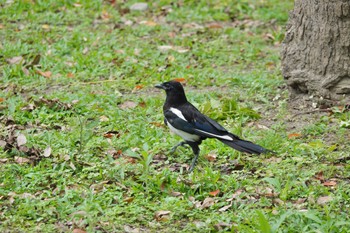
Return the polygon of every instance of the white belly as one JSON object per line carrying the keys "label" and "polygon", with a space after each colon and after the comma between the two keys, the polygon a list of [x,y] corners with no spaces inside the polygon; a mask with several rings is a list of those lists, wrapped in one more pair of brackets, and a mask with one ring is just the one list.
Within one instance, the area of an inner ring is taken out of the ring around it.
{"label": "white belly", "polygon": [[181,130],[179,130],[175,128],[168,122],[167,121],[167,126],[169,127],[171,132],[176,134],[177,135],[181,137],[186,141],[189,141],[194,142],[199,140],[201,138],[198,135],[190,134]]}

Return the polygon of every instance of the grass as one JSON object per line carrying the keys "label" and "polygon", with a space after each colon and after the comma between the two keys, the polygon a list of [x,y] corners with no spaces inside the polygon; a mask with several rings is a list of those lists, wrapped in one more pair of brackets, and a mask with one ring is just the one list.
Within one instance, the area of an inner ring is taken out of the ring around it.
{"label": "grass", "polygon": [[[296,112],[290,105],[286,88],[280,72],[279,51],[289,10],[293,8],[292,1],[253,1],[238,0],[234,1],[186,1],[174,4],[170,1],[155,1],[143,12],[128,11],[134,1],[123,3],[111,1],[6,1],[1,2],[0,26],[1,70],[0,89],[0,138],[3,145],[0,154],[0,228],[2,232],[215,232],[220,231],[243,232],[347,232],[349,228],[349,186],[350,168],[347,158],[349,149],[349,112],[334,109],[333,114],[318,113],[293,116]],[[162,124],[162,105],[165,95],[152,87],[156,84],[174,78],[184,78],[189,99],[204,112],[220,122],[232,132],[278,152],[276,156],[271,155],[253,156],[239,153],[214,140],[207,140],[202,144],[199,162],[193,174],[187,174],[185,170],[192,157],[191,150],[181,149],[173,157],[167,152],[181,139],[170,134]],[[27,140],[24,145],[18,146],[18,134],[23,134]]]}

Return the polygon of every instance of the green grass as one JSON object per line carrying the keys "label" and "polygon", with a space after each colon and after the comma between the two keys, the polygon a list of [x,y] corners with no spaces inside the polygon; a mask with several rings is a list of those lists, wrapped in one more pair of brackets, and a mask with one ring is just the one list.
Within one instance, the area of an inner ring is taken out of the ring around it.
{"label": "green grass", "polygon": [[[0,232],[71,232],[81,230],[89,232],[117,232],[137,230],[141,232],[215,232],[220,231],[243,232],[347,232],[349,228],[350,164],[345,158],[349,152],[349,112],[321,113],[294,116],[288,102],[288,95],[280,70],[279,51],[289,10],[293,7],[292,0],[237,1],[185,1],[175,4],[170,1],[156,1],[149,4],[149,10],[142,12],[131,12],[127,10],[135,1],[120,2],[98,1],[1,1],[0,24],[0,89],[0,140],[7,142],[12,138],[13,148],[0,150]],[[238,153],[218,141],[208,140],[201,145],[201,156],[193,175],[184,171],[192,159],[192,151],[180,148],[175,155],[168,154],[170,148],[181,140],[163,127],[162,106],[165,95],[152,87],[156,84],[174,78],[184,78],[189,100],[232,132],[278,152],[277,156],[269,155],[255,156]],[[15,144],[19,133],[25,135],[29,152]],[[49,146],[52,152],[45,157],[43,151]],[[14,62],[14,57],[22,57],[22,61]],[[298,132],[299,137],[287,137]],[[40,62],[33,62],[39,54]]]}

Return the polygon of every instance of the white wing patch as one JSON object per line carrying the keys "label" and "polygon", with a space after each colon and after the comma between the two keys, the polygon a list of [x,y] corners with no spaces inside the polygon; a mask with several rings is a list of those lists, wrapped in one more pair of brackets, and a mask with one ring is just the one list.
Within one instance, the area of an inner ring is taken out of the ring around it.
{"label": "white wing patch", "polygon": [[177,129],[174,127],[167,121],[167,125],[172,133],[174,133],[179,136],[183,138],[186,141],[196,142],[197,141],[200,139],[200,136],[193,134],[188,133],[181,130]]}
{"label": "white wing patch", "polygon": [[175,108],[170,107],[172,108],[168,109],[178,117],[187,122],[187,121],[181,111]]}
{"label": "white wing patch", "polygon": [[196,129],[195,130],[206,134],[214,137],[226,140],[233,141],[232,137],[231,137],[228,135],[216,135],[202,130]]}

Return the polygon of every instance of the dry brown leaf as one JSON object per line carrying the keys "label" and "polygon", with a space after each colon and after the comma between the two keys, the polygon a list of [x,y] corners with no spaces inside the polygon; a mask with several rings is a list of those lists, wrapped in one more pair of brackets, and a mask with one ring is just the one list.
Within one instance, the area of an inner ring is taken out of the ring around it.
{"label": "dry brown leaf", "polygon": [[141,84],[138,85],[136,85],[133,90],[136,91],[136,90],[140,90],[145,86]]}
{"label": "dry brown leaf", "polygon": [[6,158],[1,158],[0,161],[0,163],[5,163],[9,160]]}
{"label": "dry brown leaf", "polygon": [[316,173],[314,177],[316,179],[322,181],[326,180],[325,179],[323,175],[323,171],[319,171],[321,172]]}
{"label": "dry brown leaf", "polygon": [[3,102],[4,102],[4,98],[1,98],[0,96],[0,103]]}
{"label": "dry brown leaf", "polygon": [[330,196],[322,196],[317,199],[317,204],[322,205],[323,205],[333,200],[334,199]]}
{"label": "dry brown leaf", "polygon": [[223,212],[230,208],[232,206],[232,202],[228,205],[224,206],[217,211],[222,212]]}
{"label": "dry brown leaf", "polygon": [[26,144],[27,140],[25,136],[26,135],[20,134],[19,134],[17,138],[17,143],[18,147],[22,146],[22,145]]}
{"label": "dry brown leaf", "polygon": [[288,135],[289,140],[290,139],[299,137],[303,136],[299,133],[292,133]]}
{"label": "dry brown leaf", "polygon": [[75,75],[72,73],[67,73],[67,77],[70,78],[74,78]]}
{"label": "dry brown leaf", "polygon": [[174,78],[173,81],[182,82],[180,83],[185,83],[186,81],[186,79],[184,78]]}
{"label": "dry brown leaf", "polygon": [[45,157],[49,157],[51,154],[51,148],[49,145],[44,151],[43,156]]}
{"label": "dry brown leaf", "polygon": [[138,104],[132,101],[125,101],[124,103],[117,105],[122,109],[127,109],[131,108],[132,109],[136,107],[137,105]]}
{"label": "dry brown leaf", "polygon": [[220,24],[215,22],[207,24],[207,28],[216,29],[220,29],[224,27]]}
{"label": "dry brown leaf", "polygon": [[158,211],[156,212],[154,218],[155,216],[156,221],[167,221],[171,212],[172,211],[168,211],[160,210],[162,211]]}
{"label": "dry brown leaf", "polygon": [[15,56],[17,57],[13,57],[5,60],[10,64],[18,64],[20,63],[25,59],[21,56]]}
{"label": "dry brown leaf", "polygon": [[184,195],[180,192],[172,191],[170,193],[171,196],[176,197],[182,196]]}
{"label": "dry brown leaf", "polygon": [[220,192],[220,190],[217,190],[209,192],[209,195],[214,197],[218,195]]}
{"label": "dry brown leaf", "polygon": [[31,161],[29,159],[22,157],[15,156],[14,159],[15,162],[19,164],[29,163]]}
{"label": "dry brown leaf", "polygon": [[158,24],[156,22],[152,21],[141,21],[140,24],[148,26],[157,26]]}
{"label": "dry brown leaf", "polygon": [[35,105],[31,104],[28,104],[28,105],[21,108],[22,111],[29,111],[30,112],[34,110],[35,109]]}
{"label": "dry brown leaf", "polygon": [[232,226],[232,224],[230,224],[221,222],[219,223],[214,225],[214,226],[217,231],[221,231],[225,228],[231,228]]}
{"label": "dry brown leaf", "polygon": [[131,203],[134,199],[134,197],[127,197],[123,199],[124,202]]}
{"label": "dry brown leaf", "polygon": [[204,157],[210,162],[212,162],[216,161],[217,155],[212,153],[208,154]]}
{"label": "dry brown leaf", "polygon": [[149,123],[157,127],[164,127],[164,125],[162,123],[158,122],[151,122]]}
{"label": "dry brown leaf", "polygon": [[52,72],[50,71],[46,71],[36,70],[36,73],[42,76],[47,78],[51,78],[52,74]]}
{"label": "dry brown leaf", "polygon": [[3,140],[0,140],[0,147],[4,148],[6,146],[7,142]]}
{"label": "dry brown leaf", "polygon": [[231,198],[227,199],[226,201],[230,202],[234,200],[235,198],[236,200],[238,196],[239,197],[243,191],[242,189],[239,189],[237,190],[233,193]]}
{"label": "dry brown leaf", "polygon": [[213,198],[208,197],[204,199],[202,204],[201,207],[201,208],[205,209],[203,208],[208,208],[213,205],[214,205],[215,202]]}
{"label": "dry brown leaf", "polygon": [[293,203],[296,204],[300,204],[304,203],[307,199],[308,198],[299,198]]}
{"label": "dry brown leaf", "polygon": [[337,185],[337,182],[333,180],[328,180],[330,181],[326,181],[322,183],[323,185],[328,187],[332,187]]}
{"label": "dry brown leaf", "polygon": [[87,231],[80,229],[77,228],[73,230],[72,233],[87,233],[85,232]]}

